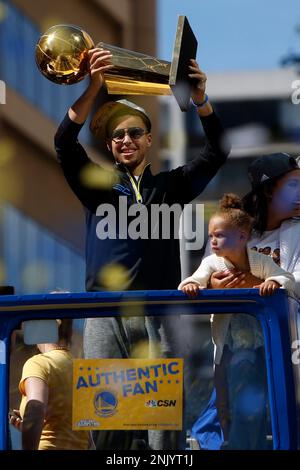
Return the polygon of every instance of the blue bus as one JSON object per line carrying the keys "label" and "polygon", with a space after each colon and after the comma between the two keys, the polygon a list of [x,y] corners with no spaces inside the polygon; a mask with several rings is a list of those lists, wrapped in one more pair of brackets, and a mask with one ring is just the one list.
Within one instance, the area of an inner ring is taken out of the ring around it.
{"label": "blue bus", "polygon": [[[284,289],[279,289],[270,297],[261,297],[257,289],[230,289],[226,290],[202,290],[195,300],[190,300],[180,291],[141,291],[82,293],[35,295],[0,295],[0,449],[4,450],[10,447],[8,414],[9,408],[15,408],[19,399],[17,386],[22,366],[20,351],[26,348],[21,329],[28,322],[61,318],[73,318],[75,323],[74,337],[77,349],[77,357],[82,357],[81,339],[82,323],[86,318],[105,317],[137,316],[141,315],[166,318],[173,327],[180,345],[177,356],[183,358],[185,364],[184,379],[185,401],[183,420],[185,424],[187,442],[192,441],[191,435],[194,424],[207,408],[214,386],[213,355],[209,319],[212,312],[216,315],[248,315],[256,317],[260,324],[263,339],[264,361],[262,365],[266,379],[266,394],[263,409],[254,411],[266,415],[265,437],[269,449],[294,450],[299,449],[299,374],[300,350],[297,330],[297,306],[293,309],[293,299],[289,299]],[[251,408],[257,405],[253,400],[248,403],[249,420],[253,415]],[[16,334],[19,338],[17,343],[12,341]]]}

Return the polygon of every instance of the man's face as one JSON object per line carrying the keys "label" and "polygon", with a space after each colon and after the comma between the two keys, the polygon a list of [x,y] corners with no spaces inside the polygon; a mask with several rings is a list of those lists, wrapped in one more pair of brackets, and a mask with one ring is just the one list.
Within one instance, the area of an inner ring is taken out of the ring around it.
{"label": "man's face", "polygon": [[[117,130],[124,129],[125,131],[124,139],[118,140],[114,140],[110,137],[107,141],[107,146],[112,152],[116,161],[124,165],[135,174],[140,174],[145,166],[146,164],[146,155],[152,143],[152,138],[150,133],[148,133],[144,121],[138,116],[134,116],[131,115],[127,116],[123,116],[118,119],[117,118],[113,124],[111,135]],[[144,134],[137,138],[129,136],[128,129],[139,128],[144,130]]]}

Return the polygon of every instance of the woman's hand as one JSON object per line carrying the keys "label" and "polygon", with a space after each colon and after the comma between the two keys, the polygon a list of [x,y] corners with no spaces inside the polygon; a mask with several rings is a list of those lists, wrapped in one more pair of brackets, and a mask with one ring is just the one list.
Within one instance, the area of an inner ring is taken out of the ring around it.
{"label": "woman's hand", "polygon": [[245,273],[244,273],[235,269],[230,270],[222,271],[217,271],[212,274],[210,280],[210,284],[211,288],[216,289],[222,289],[231,288],[244,287]]}
{"label": "woman's hand", "polygon": [[14,409],[9,411],[9,423],[17,429],[17,430],[22,431],[22,419],[20,413],[20,411]]}
{"label": "woman's hand", "polygon": [[217,271],[212,274],[210,280],[210,284],[211,288],[216,289],[239,288],[250,288],[255,287],[262,282],[262,280],[253,275],[249,272],[243,272],[234,268],[229,270],[223,271]]}

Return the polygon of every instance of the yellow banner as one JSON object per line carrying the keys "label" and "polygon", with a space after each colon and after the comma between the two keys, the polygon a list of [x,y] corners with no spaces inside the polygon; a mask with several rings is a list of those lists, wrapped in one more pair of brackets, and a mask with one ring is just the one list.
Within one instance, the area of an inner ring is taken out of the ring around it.
{"label": "yellow banner", "polygon": [[102,429],[121,430],[138,429],[145,430],[149,429],[158,430],[182,430],[183,363],[183,359],[173,359],[75,359],[73,369],[73,430],[80,430]]}

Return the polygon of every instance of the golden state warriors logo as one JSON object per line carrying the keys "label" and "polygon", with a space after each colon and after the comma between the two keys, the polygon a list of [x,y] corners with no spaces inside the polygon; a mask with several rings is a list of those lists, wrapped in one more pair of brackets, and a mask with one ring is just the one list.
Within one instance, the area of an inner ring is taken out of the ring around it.
{"label": "golden state warriors logo", "polygon": [[95,394],[94,401],[94,406],[95,412],[98,416],[105,417],[111,416],[115,414],[118,402],[118,401],[114,393],[108,390],[100,390]]}

